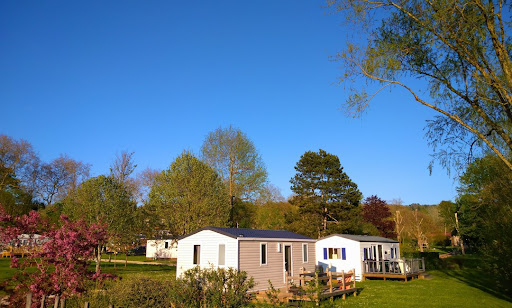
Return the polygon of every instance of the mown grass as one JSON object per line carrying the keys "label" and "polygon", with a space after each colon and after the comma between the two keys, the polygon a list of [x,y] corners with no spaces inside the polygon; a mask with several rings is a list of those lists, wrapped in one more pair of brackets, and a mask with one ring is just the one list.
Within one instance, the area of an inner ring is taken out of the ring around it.
{"label": "mown grass", "polygon": [[[127,259],[128,261],[149,262],[154,262],[166,264],[175,264],[176,262],[175,260],[163,259],[159,259],[155,260],[146,258],[146,256],[144,255],[140,255],[136,256],[128,256]],[[108,255],[110,254],[102,254],[102,259],[106,259],[119,260],[124,261],[125,259],[125,254],[117,254],[117,256],[113,255],[114,254]]]}
{"label": "mown grass", "polygon": [[[108,262],[102,262],[101,267],[101,271],[105,273],[114,274],[122,278],[126,278],[138,275],[139,276],[153,277],[159,279],[174,279],[176,274],[176,267],[167,264],[157,265],[131,264],[118,263],[116,264]],[[10,266],[11,258],[0,258],[0,285],[7,282],[6,288],[0,287],[0,297],[6,296],[10,290],[14,288],[14,283],[11,279],[18,269],[12,268]],[[89,268],[91,271],[95,271],[95,264],[93,261]],[[35,271],[35,268],[30,270]]]}
{"label": "mown grass", "polygon": [[[493,277],[479,268],[481,261],[478,256],[451,257],[448,265],[439,270],[429,271],[431,279],[406,281],[392,281],[372,280],[357,283],[358,293],[357,297],[348,296],[346,300],[337,297],[332,303],[328,300],[321,303],[323,307],[448,307],[512,307],[512,299],[510,294],[504,294],[493,285]],[[102,272],[115,274],[123,278],[128,278],[138,276],[145,276],[164,280],[174,279],[176,271],[174,266],[164,265],[127,264],[117,263],[102,262]],[[16,270],[9,267],[10,259],[0,259],[0,283],[9,280]],[[4,296],[6,291],[0,291],[0,296]],[[91,263],[91,270],[94,270],[94,263]]]}
{"label": "mown grass", "polygon": [[[465,282],[443,271],[430,271],[431,279],[426,280],[422,279],[405,282],[403,281],[393,281],[371,280],[357,283],[358,293],[357,297],[349,296],[346,300],[338,299],[334,302],[334,306],[361,307],[369,307],[373,306],[384,307],[512,307],[512,303],[496,296],[477,287],[472,286]],[[329,303],[324,303],[324,306],[329,306]]]}
{"label": "mown grass", "polygon": [[[167,265],[166,264],[160,265],[131,264],[118,263],[117,264],[106,262],[102,262],[101,267],[101,271],[105,273],[115,274],[116,275],[125,278],[130,277],[136,275],[144,276],[156,278],[168,279],[170,278],[174,279],[176,274],[176,267]],[[91,270],[94,270],[95,265],[94,262],[91,266]]]}

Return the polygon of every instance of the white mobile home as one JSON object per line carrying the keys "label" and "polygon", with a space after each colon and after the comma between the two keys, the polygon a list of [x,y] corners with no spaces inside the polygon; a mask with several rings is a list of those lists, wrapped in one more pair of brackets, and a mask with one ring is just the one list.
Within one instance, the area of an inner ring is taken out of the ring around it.
{"label": "white mobile home", "polygon": [[146,258],[155,259],[173,259],[177,258],[177,240],[167,239],[162,239],[160,240],[147,240],[146,251]]}
{"label": "white mobile home", "polygon": [[269,287],[268,283],[269,279],[275,288],[280,288],[286,286],[286,275],[292,276],[300,273],[301,268],[307,271],[314,271],[316,263],[315,252],[315,239],[288,231],[209,227],[205,227],[182,237],[178,241],[177,277],[187,270],[196,266],[205,268],[212,267],[230,267],[247,272],[249,277],[253,277],[256,284],[254,290],[264,290]]}
{"label": "white mobile home", "polygon": [[400,259],[399,243],[397,241],[377,236],[354,235],[342,234],[334,234],[318,240],[316,244],[316,258],[318,265],[323,267],[324,271],[329,270],[339,272],[355,269],[357,280],[361,280],[362,276],[363,264],[365,260],[382,261],[394,261]]}

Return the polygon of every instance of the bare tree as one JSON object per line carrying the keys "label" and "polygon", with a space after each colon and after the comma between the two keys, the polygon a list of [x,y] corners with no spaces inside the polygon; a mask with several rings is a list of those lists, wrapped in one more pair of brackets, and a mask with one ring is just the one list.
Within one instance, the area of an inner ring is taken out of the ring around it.
{"label": "bare tree", "polygon": [[424,219],[420,216],[418,214],[418,210],[416,209],[413,214],[414,220],[414,227],[412,231],[415,238],[416,238],[420,251],[423,252],[424,250],[424,244],[428,245],[428,241],[423,228],[423,221]]}
{"label": "bare tree", "polygon": [[133,173],[137,166],[133,161],[134,152],[123,151],[119,154],[117,154],[115,159],[110,168],[110,170],[112,177],[121,183],[130,194],[133,199],[139,199],[138,197],[140,194],[140,185],[139,181],[135,178],[131,177]]}
{"label": "bare tree", "polygon": [[49,163],[40,164],[35,175],[35,190],[38,197],[47,205],[53,204],[55,202],[61,200],[66,196],[74,192],[80,183],[84,181],[89,177],[90,165],[72,159],[62,154],[60,157]]}
{"label": "bare tree", "polygon": [[0,190],[3,189],[7,182],[11,182],[14,178],[18,179],[21,184],[30,187],[34,167],[38,165],[39,159],[33,149],[31,144],[23,139],[17,140],[5,135],[0,135]]}
{"label": "bare tree", "polygon": [[134,171],[137,166],[133,161],[134,152],[128,153],[130,152],[124,151],[119,154],[117,154],[115,159],[113,163],[110,168],[110,171],[113,177],[118,180],[122,183],[125,183],[127,179]]}

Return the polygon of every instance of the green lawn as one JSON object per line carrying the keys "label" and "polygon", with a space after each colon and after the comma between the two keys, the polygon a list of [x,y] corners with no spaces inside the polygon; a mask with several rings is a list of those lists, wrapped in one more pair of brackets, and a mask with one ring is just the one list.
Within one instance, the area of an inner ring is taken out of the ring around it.
{"label": "green lawn", "polygon": [[[123,263],[117,263],[117,264],[106,262],[102,262],[101,268],[102,272],[113,274],[125,278],[134,275],[140,275],[157,278],[166,279],[170,278],[174,279],[176,274],[176,267],[165,264],[161,265],[126,264],[127,266]],[[1,284],[9,280],[15,273],[17,269],[10,268],[10,258],[0,258],[0,284]],[[0,297],[7,295],[6,291],[2,288],[0,288]],[[90,270],[94,272],[95,266],[94,261],[90,266]],[[14,286],[10,283],[7,288],[10,289]]]}
{"label": "green lawn", "polygon": [[358,293],[357,297],[349,296],[346,300],[338,299],[334,302],[335,306],[362,307],[369,307],[373,306],[382,307],[512,307],[512,303],[497,297],[490,293],[470,285],[466,282],[460,279],[450,271],[445,272],[441,271],[430,271],[431,279],[427,280],[420,279],[406,282],[400,281],[391,281],[373,280],[357,283]]}
{"label": "green lawn", "polygon": [[2,283],[12,277],[16,271],[16,269],[10,268],[10,264],[11,260],[10,258],[0,258],[0,283]]}
{"label": "green lawn", "polygon": [[[346,300],[339,298],[332,303],[325,301],[321,305],[327,307],[331,306],[336,307],[346,306],[351,307],[463,307],[512,307],[511,298],[504,294],[496,293],[496,288],[492,289],[492,277],[486,276],[475,267],[480,259],[473,257],[467,257],[461,260],[453,257],[453,265],[444,270],[429,271],[431,279],[407,281],[390,281],[374,280],[357,283],[358,297],[348,296]],[[125,267],[123,263],[118,263],[115,267],[114,263],[102,262],[102,272],[112,273],[125,278],[135,275],[142,275],[162,279],[175,278],[176,268],[165,264],[159,265],[129,264]],[[15,271],[9,267],[10,259],[0,259],[0,283],[8,281]],[[0,290],[0,296],[6,295],[5,291]],[[95,269],[92,263],[91,270]],[[473,279],[480,276],[478,280]]]}
{"label": "green lawn", "polygon": [[[145,255],[141,255],[137,256],[128,256],[128,261],[150,262],[154,262],[166,264],[175,264],[176,262],[175,260],[163,259],[154,260],[152,259],[147,259]],[[113,255],[111,255],[112,260],[116,259],[117,258],[117,260],[125,260],[125,254],[117,254],[117,257]],[[103,254],[101,259],[109,259],[109,254]]]}
{"label": "green lawn", "polygon": [[[102,262],[101,268],[102,272],[107,273],[115,274],[122,277],[128,277],[133,275],[140,274],[145,276],[154,277],[165,279],[172,278],[174,279],[176,274],[176,267],[163,264],[164,265],[155,265],[133,264],[127,264],[125,268],[125,263],[120,263],[116,264],[107,262]],[[94,270],[94,262],[91,266],[91,270]]]}

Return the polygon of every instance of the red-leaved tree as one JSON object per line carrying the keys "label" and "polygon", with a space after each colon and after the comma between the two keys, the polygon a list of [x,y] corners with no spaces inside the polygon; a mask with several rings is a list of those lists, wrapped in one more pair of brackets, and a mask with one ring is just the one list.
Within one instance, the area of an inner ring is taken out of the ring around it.
{"label": "red-leaved tree", "polygon": [[20,269],[12,279],[18,282],[10,299],[10,304],[15,306],[22,301],[27,292],[32,292],[34,300],[38,300],[44,295],[55,295],[61,298],[67,298],[73,295],[78,295],[84,292],[89,281],[101,281],[108,278],[114,278],[114,276],[106,274],[89,271],[88,266],[95,255],[95,248],[100,244],[106,243],[108,239],[108,234],[104,225],[100,224],[87,224],[84,220],[70,221],[65,215],[61,216],[60,227],[54,224],[50,225],[42,219],[39,213],[33,211],[26,215],[19,217],[13,217],[7,214],[0,204],[0,240],[4,245],[16,243],[22,234],[32,235],[37,234],[42,235],[42,243],[32,249],[31,253],[22,259],[13,257],[11,261],[11,267]]}
{"label": "red-leaved tree", "polygon": [[390,210],[386,202],[378,197],[374,195],[366,198],[363,202],[362,212],[364,220],[369,223],[375,226],[380,233],[381,236],[388,238],[396,238],[395,229],[395,224],[392,219],[392,215]]}

